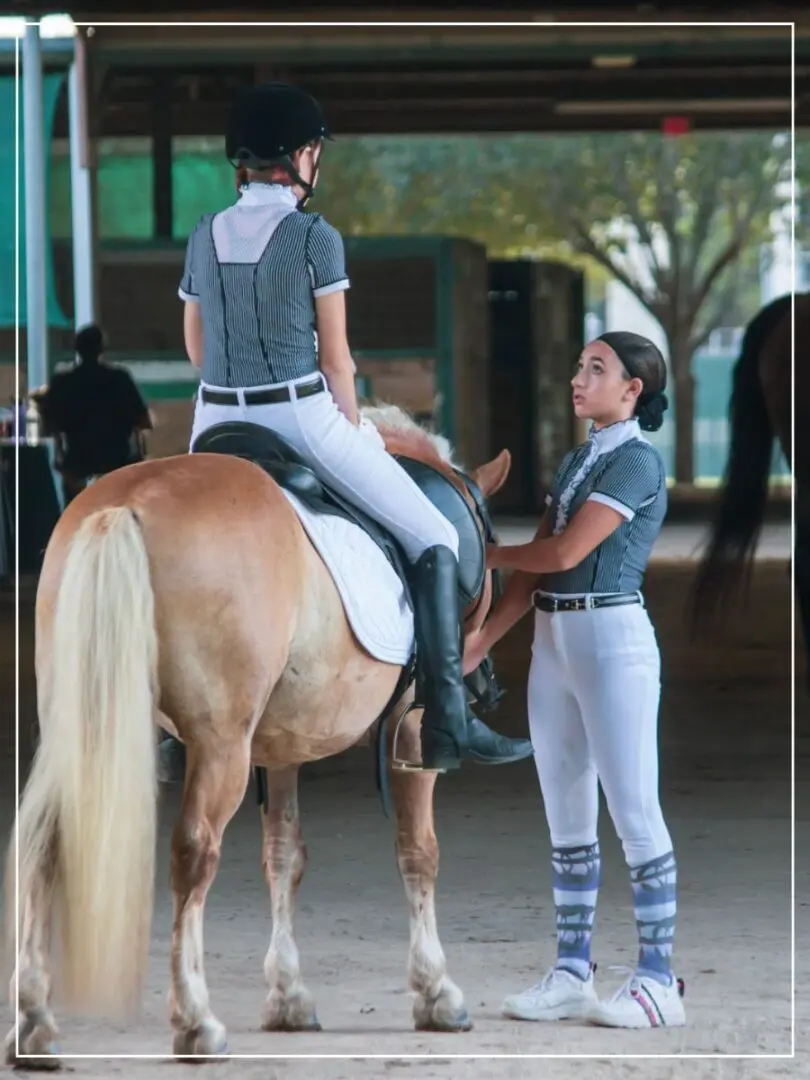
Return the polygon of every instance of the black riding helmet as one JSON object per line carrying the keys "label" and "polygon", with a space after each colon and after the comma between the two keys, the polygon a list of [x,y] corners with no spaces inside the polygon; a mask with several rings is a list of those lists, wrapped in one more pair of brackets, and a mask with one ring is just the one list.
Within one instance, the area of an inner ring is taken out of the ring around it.
{"label": "black riding helmet", "polygon": [[286,83],[271,82],[244,90],[232,105],[226,137],[226,155],[232,166],[258,170],[277,165],[284,167],[291,179],[305,190],[305,202],[312,197],[314,186],[304,181],[292,164],[291,155],[311,142],[332,138],[319,103],[302,89]]}

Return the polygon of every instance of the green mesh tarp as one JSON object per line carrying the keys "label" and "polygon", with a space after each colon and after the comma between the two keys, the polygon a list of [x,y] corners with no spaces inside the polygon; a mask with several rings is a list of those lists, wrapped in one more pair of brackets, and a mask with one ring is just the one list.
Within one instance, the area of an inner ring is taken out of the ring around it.
{"label": "green mesh tarp", "polygon": [[[0,76],[0,327],[6,328],[15,326],[15,77],[11,76]],[[45,143],[45,178],[46,208],[50,197],[50,147],[55,106],[64,74],[47,74],[43,81],[43,104]],[[25,326],[27,321],[25,254],[25,209],[23,103],[20,97],[20,126],[21,148],[19,163],[20,189],[20,325]],[[46,247],[46,310],[49,327],[66,327],[71,323],[58,304],[55,287],[51,247],[49,241]]]}

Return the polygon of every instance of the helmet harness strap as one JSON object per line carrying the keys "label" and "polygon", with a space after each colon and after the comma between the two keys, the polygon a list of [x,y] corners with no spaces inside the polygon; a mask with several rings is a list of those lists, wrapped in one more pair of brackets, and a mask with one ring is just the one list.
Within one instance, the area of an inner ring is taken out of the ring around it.
{"label": "helmet harness strap", "polygon": [[315,187],[319,173],[320,157],[322,152],[323,144],[321,143],[318,148],[317,153],[313,154],[313,174],[311,182],[305,181],[293,164],[291,155],[286,155],[280,162],[294,183],[303,189],[304,195],[298,200],[297,209],[302,210],[314,195]]}
{"label": "helmet harness strap", "polygon": [[[281,166],[295,185],[300,187],[304,193],[297,203],[297,208],[302,211],[314,194],[315,186],[319,174],[320,160],[323,148],[322,141],[313,157],[314,167],[312,181],[306,182],[294,165],[290,154],[268,162],[256,160],[253,155],[246,151],[245,156],[239,159],[239,164],[233,163],[237,169],[237,189],[239,189],[246,178],[247,169],[259,170],[274,166]],[[245,160],[248,156],[254,159],[249,163]]]}

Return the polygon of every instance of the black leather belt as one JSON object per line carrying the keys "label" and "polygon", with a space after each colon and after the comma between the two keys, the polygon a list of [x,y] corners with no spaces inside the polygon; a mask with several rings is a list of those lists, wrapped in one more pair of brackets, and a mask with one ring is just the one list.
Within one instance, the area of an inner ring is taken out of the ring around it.
{"label": "black leather belt", "polygon": [[[280,403],[291,401],[293,396],[288,385],[268,389],[244,392],[245,405],[254,405]],[[235,392],[217,391],[203,387],[201,391],[202,402],[220,405],[239,405],[239,397]],[[300,398],[306,398],[325,391],[323,379],[319,378],[315,381],[297,384],[295,388],[295,397]]]}
{"label": "black leather belt", "polygon": [[567,612],[589,610],[605,607],[643,603],[638,593],[627,593],[602,596],[597,596],[562,598],[554,598],[535,593],[533,597],[533,604],[539,610],[550,613]]}

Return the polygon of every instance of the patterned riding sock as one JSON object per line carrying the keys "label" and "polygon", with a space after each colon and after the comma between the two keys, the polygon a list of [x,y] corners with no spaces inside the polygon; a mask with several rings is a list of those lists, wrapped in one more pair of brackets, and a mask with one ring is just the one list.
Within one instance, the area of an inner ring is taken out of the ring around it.
{"label": "patterned riding sock", "polygon": [[556,967],[570,972],[583,980],[587,980],[590,970],[590,946],[601,872],[599,843],[572,848],[552,848],[553,889],[555,901],[558,949]]}
{"label": "patterned riding sock", "polygon": [[671,961],[676,918],[677,896],[677,870],[674,852],[670,852],[630,870],[635,912],[639,938],[639,955],[637,974],[653,978],[665,985],[672,982]]}

